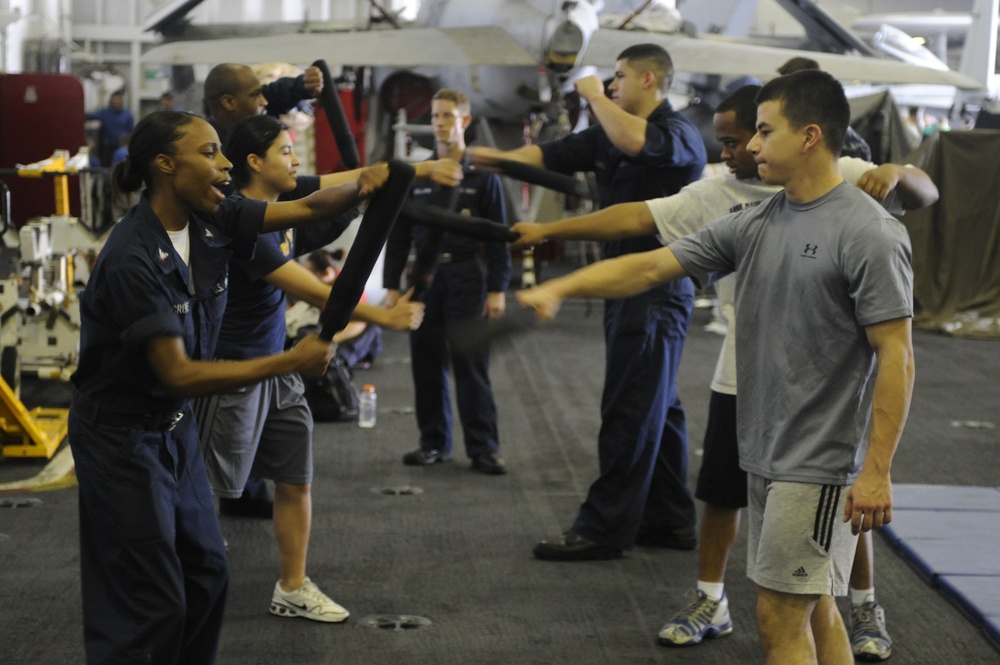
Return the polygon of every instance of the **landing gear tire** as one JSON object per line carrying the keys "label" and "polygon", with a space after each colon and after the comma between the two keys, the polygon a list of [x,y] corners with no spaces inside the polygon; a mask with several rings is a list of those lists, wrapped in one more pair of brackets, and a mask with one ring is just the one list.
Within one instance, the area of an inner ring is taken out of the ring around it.
{"label": "landing gear tire", "polygon": [[6,382],[8,386],[19,399],[20,396],[21,378],[19,352],[17,348],[12,346],[3,347],[0,356],[0,377]]}

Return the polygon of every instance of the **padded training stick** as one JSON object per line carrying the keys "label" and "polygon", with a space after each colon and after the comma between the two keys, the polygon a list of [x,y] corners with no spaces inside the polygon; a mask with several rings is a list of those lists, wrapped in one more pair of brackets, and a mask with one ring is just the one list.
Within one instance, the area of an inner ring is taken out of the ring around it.
{"label": "padded training stick", "polygon": [[497,163],[497,167],[506,175],[523,181],[567,194],[590,200],[593,199],[593,195],[585,182],[576,178],[512,160],[502,160]]}
{"label": "padded training stick", "polygon": [[363,217],[354,242],[348,254],[342,271],[334,283],[326,305],[320,315],[321,331],[320,338],[330,341],[335,333],[346,326],[363,293],[365,285],[390,231],[396,220],[415,178],[415,169],[410,165],[393,159],[388,165],[389,174],[387,182],[372,195]]}
{"label": "padded training stick", "polygon": [[513,242],[521,236],[504,225],[487,219],[459,214],[436,206],[421,204],[408,200],[404,204],[401,214],[415,222],[434,228],[438,228],[484,241],[490,241]]}
{"label": "padded training stick", "polygon": [[318,98],[330,125],[342,161],[348,170],[358,168],[361,162],[357,147],[352,134],[338,93],[325,60],[319,59],[312,64],[321,71],[323,78],[323,87]]}
{"label": "padded training stick", "polygon": [[[421,302],[423,295],[430,286],[439,262],[445,231],[437,227],[429,227],[425,233],[423,242],[416,252],[412,273],[412,281],[414,292],[411,300]],[[440,206],[443,211],[454,211],[460,191],[457,187],[438,186],[433,197],[435,205]]]}
{"label": "padded training stick", "polygon": [[497,319],[484,322],[481,318],[477,318],[458,323],[453,326],[453,331],[449,338],[450,344],[455,352],[461,354],[468,354],[496,341],[509,338],[513,335],[537,329],[540,325],[534,309],[515,306],[508,309],[504,315]]}

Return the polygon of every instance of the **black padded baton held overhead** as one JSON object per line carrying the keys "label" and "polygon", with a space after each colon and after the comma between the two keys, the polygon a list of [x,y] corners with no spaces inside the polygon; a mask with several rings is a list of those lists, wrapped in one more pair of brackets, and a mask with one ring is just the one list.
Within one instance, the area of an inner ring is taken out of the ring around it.
{"label": "black padded baton held overhead", "polygon": [[331,77],[330,72],[325,60],[319,59],[312,64],[321,71],[323,78],[323,87],[318,97],[334,136],[335,141],[343,163],[348,169],[354,169],[359,167],[361,160],[335,85]]}
{"label": "black padded baton held overhead", "polygon": [[388,163],[389,173],[387,182],[372,195],[360,224],[356,238],[348,254],[342,271],[333,286],[327,302],[320,316],[321,329],[320,338],[328,341],[332,339],[334,334],[346,326],[363,293],[365,285],[384,244],[398,216],[415,178],[415,170],[409,164],[395,160]]}
{"label": "black padded baton held overhead", "polygon": [[513,160],[500,160],[496,165],[504,175],[566,194],[590,200],[593,196],[589,188],[585,182],[571,176],[558,173]]}

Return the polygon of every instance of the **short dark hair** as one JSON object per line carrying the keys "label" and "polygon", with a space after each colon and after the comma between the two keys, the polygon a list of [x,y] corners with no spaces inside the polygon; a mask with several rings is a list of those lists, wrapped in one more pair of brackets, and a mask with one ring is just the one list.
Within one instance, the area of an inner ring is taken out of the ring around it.
{"label": "short dark hair", "polygon": [[724,113],[730,111],[735,113],[737,126],[752,133],[756,133],[757,104],[756,99],[761,89],[760,85],[746,85],[737,89],[719,103],[714,113]]}
{"label": "short dark hair", "polygon": [[618,55],[617,60],[625,60],[634,68],[644,71],[651,71],[656,79],[658,87],[661,91],[666,92],[672,83],[674,72],[672,60],[668,52],[661,46],[649,43],[631,45]]}
{"label": "short dark hair", "polygon": [[248,155],[255,154],[264,157],[281,132],[287,130],[287,126],[283,122],[272,116],[262,115],[245,118],[235,123],[223,149],[224,154],[233,164],[230,174],[233,183],[238,187],[246,187],[250,182],[251,174],[247,161]]}
{"label": "short dark hair", "polygon": [[828,149],[835,155],[840,155],[850,118],[850,108],[842,86],[833,76],[820,70],[804,70],[773,79],[763,86],[755,99],[758,105],[768,101],[777,101],[781,103],[782,113],[795,130],[810,124],[817,124],[821,129]]}
{"label": "short dark hair", "polygon": [[819,70],[820,66],[815,60],[804,57],[793,57],[784,63],[777,71],[781,75],[785,75],[806,70]]}
{"label": "short dark hair", "polygon": [[203,88],[204,93],[203,103],[205,111],[209,116],[217,108],[223,96],[238,93],[240,83],[238,72],[250,69],[247,65],[229,63],[223,63],[215,66],[211,69],[205,80]]}

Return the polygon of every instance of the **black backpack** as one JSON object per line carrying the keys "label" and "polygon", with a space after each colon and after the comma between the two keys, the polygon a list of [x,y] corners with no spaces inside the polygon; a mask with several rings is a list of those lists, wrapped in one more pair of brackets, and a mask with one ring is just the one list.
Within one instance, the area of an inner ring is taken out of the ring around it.
{"label": "black backpack", "polygon": [[335,356],[330,362],[324,374],[316,379],[303,377],[305,396],[316,422],[356,421],[359,413],[359,392],[352,382],[351,370],[340,356]]}

